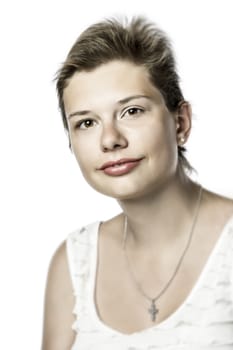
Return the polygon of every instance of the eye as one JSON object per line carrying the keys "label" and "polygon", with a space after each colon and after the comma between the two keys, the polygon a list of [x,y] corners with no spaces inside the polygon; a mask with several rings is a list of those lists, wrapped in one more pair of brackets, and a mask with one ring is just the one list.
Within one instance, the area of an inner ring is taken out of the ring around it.
{"label": "eye", "polygon": [[90,119],[84,119],[86,120],[81,120],[75,125],[75,129],[86,129],[90,128],[94,126],[96,122],[94,120]]}
{"label": "eye", "polygon": [[121,116],[122,117],[129,117],[133,116],[132,117],[140,114],[144,112],[144,110],[142,108],[138,107],[129,107],[131,108],[126,108],[128,109],[124,110]]}

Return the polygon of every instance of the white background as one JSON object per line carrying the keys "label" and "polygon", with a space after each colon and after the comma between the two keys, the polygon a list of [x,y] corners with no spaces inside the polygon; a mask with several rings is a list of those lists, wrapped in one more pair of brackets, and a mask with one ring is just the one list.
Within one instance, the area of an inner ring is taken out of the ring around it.
{"label": "white background", "polygon": [[111,199],[99,195],[86,185],[70,152],[57,107],[54,80],[54,75],[74,41],[81,31],[94,21],[98,21],[104,17],[119,14],[129,15],[142,14],[157,22],[170,36],[174,44],[185,97],[192,103],[194,114],[193,132],[188,147],[188,158],[199,173],[198,181],[215,191],[233,197],[233,168],[232,164],[233,136],[232,86],[233,80],[233,46],[232,42],[233,24],[232,0],[199,0],[109,1],[44,1],[2,1],[0,11],[0,154],[0,210],[1,239],[0,250],[1,285],[0,310],[0,349],[40,349],[44,286],[49,262],[54,251],[67,234],[77,227],[95,220],[103,220],[119,211],[117,204]]}

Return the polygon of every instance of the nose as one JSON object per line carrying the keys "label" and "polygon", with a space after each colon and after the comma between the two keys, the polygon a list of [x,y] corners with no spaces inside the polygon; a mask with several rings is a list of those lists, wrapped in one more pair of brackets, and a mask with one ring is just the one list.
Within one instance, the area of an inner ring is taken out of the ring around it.
{"label": "nose", "polygon": [[106,152],[127,147],[128,143],[127,139],[115,124],[116,123],[112,123],[104,126],[103,127],[101,138],[101,147],[103,152]]}

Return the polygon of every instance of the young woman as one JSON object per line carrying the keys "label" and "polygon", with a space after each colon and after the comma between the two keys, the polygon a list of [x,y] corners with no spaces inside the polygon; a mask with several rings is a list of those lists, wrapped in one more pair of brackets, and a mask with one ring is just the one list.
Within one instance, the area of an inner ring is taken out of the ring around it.
{"label": "young woman", "polygon": [[170,44],[164,33],[154,25],[140,18],[124,24],[114,20],[107,20],[89,27],[77,40],[57,76],[57,89],[64,125],[68,133],[70,145],[85,178],[91,186],[100,192],[116,199],[122,208],[121,214],[104,222],[91,223],[71,234],[55,253],[50,267],[46,292],[43,350],[130,349],[233,349],[233,201],[205,190],[201,185],[192,181],[188,175],[191,168],[184,155],[186,142],[191,129],[191,109],[189,103],[185,101],[179,86],[179,81]]}

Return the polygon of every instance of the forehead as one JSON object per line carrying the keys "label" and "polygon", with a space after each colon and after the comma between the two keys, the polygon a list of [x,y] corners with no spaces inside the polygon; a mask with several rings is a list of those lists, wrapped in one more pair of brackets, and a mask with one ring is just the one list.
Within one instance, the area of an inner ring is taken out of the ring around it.
{"label": "forehead", "polygon": [[72,109],[74,102],[83,108],[90,107],[101,101],[106,102],[108,101],[113,103],[126,97],[131,95],[144,94],[158,97],[161,94],[151,82],[147,70],[142,66],[126,61],[113,61],[102,65],[89,72],[84,71],[75,73],[70,79],[66,88],[65,88],[63,97],[64,99],[65,108],[69,110]]}

